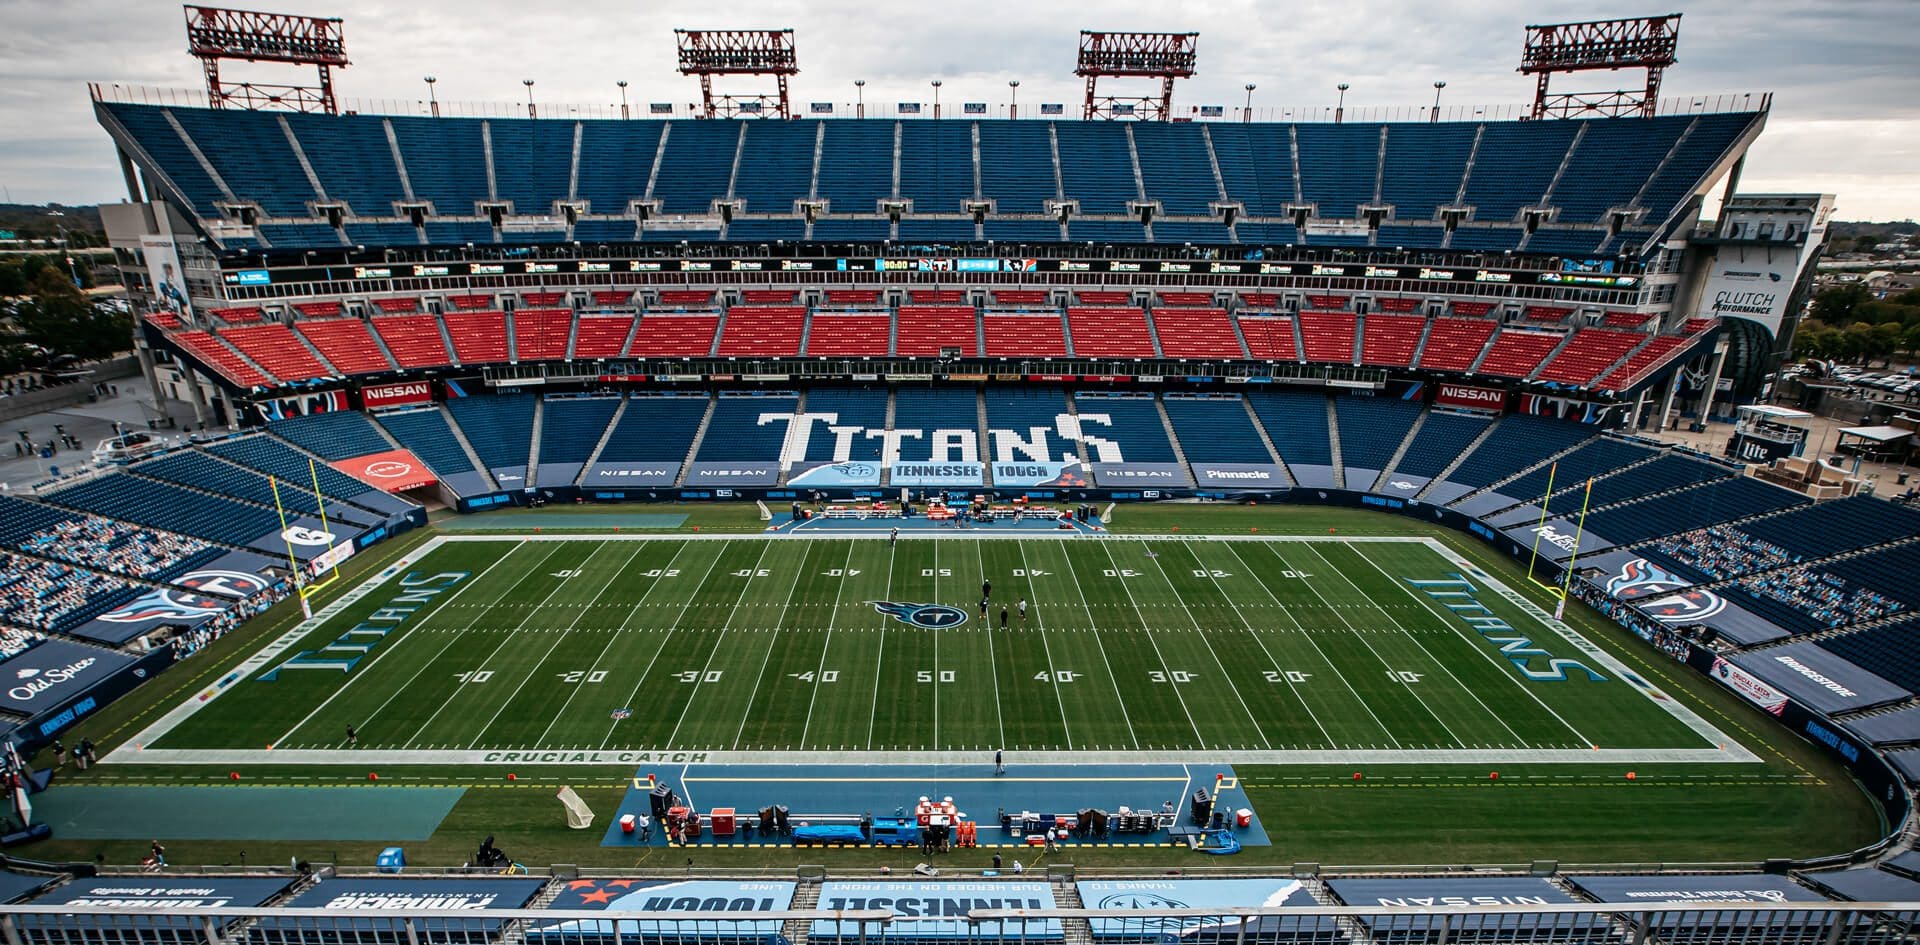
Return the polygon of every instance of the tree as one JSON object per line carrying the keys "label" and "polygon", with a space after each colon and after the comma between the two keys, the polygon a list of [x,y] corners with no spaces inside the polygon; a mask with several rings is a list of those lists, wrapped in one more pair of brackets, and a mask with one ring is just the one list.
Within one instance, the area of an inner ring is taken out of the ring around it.
{"label": "tree", "polygon": [[1848,285],[1832,287],[1817,294],[1812,303],[1812,316],[1830,325],[1850,324],[1856,320],[1855,308],[1872,300],[1872,295],[1863,284],[1854,283]]}
{"label": "tree", "polygon": [[23,341],[39,346],[51,354],[69,354],[85,359],[103,358],[130,348],[132,327],[131,318],[91,303],[60,269],[45,266],[33,277],[31,297],[15,308],[15,319]]}
{"label": "tree", "polygon": [[1920,355],[1920,323],[1907,325],[1903,334],[1902,349],[1910,355]]}

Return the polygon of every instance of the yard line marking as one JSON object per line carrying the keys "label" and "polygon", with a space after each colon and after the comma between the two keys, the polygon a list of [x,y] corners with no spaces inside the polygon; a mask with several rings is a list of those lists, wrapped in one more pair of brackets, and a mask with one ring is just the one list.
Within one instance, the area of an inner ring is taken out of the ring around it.
{"label": "yard line marking", "polygon": [[[1003,715],[998,684],[997,662],[994,657],[993,635],[994,631],[990,621],[983,629],[987,639],[989,651],[989,662],[988,666],[993,685],[995,714],[999,737],[998,747],[1004,747],[1006,740]],[[976,561],[984,581],[988,579],[981,543],[975,540]],[[1003,602],[1002,611],[1006,610]]]}
{"label": "yard line marking", "polygon": [[[409,632],[374,655],[358,673],[350,674],[348,680],[338,689],[324,700],[278,739],[271,743],[277,745],[282,743],[310,721],[361,678],[368,676],[373,666],[407,639],[425,627],[436,616],[447,609],[465,590],[483,583],[482,579],[496,567],[525,547],[527,543],[521,540],[473,578],[471,583],[455,591],[442,605],[413,628],[413,632]],[[374,712],[365,718],[370,719],[377,715],[405,686],[395,688]],[[542,563],[554,553],[552,548],[541,559]],[[418,676],[418,670],[409,678],[408,683]],[[539,570],[537,565],[533,574]],[[450,636],[449,642],[455,638]],[[446,649],[443,645],[441,653]],[[436,653],[435,658],[440,654]]]}
{"label": "yard line marking", "polygon": [[[1250,707],[1226,670],[1223,662],[1213,647],[1205,629],[1186,601],[1167,575],[1159,556],[1156,552],[1151,558],[1160,576],[1182,608],[1221,673],[1223,678],[1241,705],[1254,731],[1260,738],[1265,747],[1273,748],[1258,720],[1252,716]],[[1186,542],[1177,542],[1175,546],[1184,546]]]}
{"label": "yard line marking", "polygon": [[[1280,605],[1280,599],[1239,552],[1237,546],[1228,542],[1226,545],[1250,576],[1272,600],[1275,606],[1289,621],[1327,665],[1332,674],[1347,687],[1357,703],[1368,712],[1385,737],[1397,748],[1402,747],[1389,727],[1381,720],[1368,701],[1360,695],[1340,668],[1325,652],[1304,625],[1284,607]],[[1266,649],[1264,641],[1261,641],[1262,650]]]}
{"label": "yard line marking", "polygon": [[[884,620],[880,627],[880,641],[876,649],[876,666],[875,679],[872,688],[872,700],[870,706],[869,727],[866,749],[872,750],[873,735],[877,717],[877,701],[880,688],[880,674],[883,663],[885,642],[888,630]],[[894,571],[897,565],[897,544],[890,543],[889,554],[888,584],[886,590],[886,599],[894,599],[893,587]]]}
{"label": "yard line marking", "polygon": [[[628,615],[621,620],[621,625],[608,634],[607,642],[588,668],[589,675],[598,669],[616,642],[620,640],[629,621],[638,614],[641,606],[665,581],[664,575],[655,579],[638,601],[630,607]],[[543,745],[557,723],[563,717],[573,701],[587,686],[577,684],[550,720],[548,725],[535,742],[536,745]],[[681,554],[690,544],[682,540],[662,569],[669,568],[678,561]],[[637,553],[633,560],[639,560]]]}
{"label": "yard line marking", "polygon": [[1172,682],[1173,671],[1161,652],[1151,630],[1145,629],[1147,622],[1124,579],[1118,577],[1119,566],[1113,557],[1110,543],[1101,542],[1100,546],[1112,565],[1118,581],[1121,585],[1143,628],[1142,632],[1147,636],[1149,642],[1168,677],[1168,685],[1172,687],[1176,698],[1195,733],[1197,745],[1206,746],[1206,737],[1200,731],[1180,691],[1178,684]]}
{"label": "yard line marking", "polygon": [[1126,722],[1130,738],[1136,750],[1140,748],[1137,735],[1131,723],[1130,714],[1126,708],[1117,677],[1113,672],[1105,647],[1099,640],[1099,631],[1089,604],[1070,557],[1066,551],[1067,546],[1059,546],[1070,576],[1070,583],[1080,596],[1083,609],[1096,636],[1095,649],[1100,652],[1102,660],[1114,689],[1116,700],[1120,707],[1123,718]]}
{"label": "yard line marking", "polygon": [[[1409,684],[1403,682],[1402,686],[1413,695],[1427,713],[1437,721],[1457,746],[1464,749],[1470,747],[1454,733],[1446,721],[1427,704],[1423,696]],[[1357,630],[1341,611],[1333,606],[1309,580],[1301,582],[1351,631]],[[1384,669],[1391,671],[1393,667],[1379,652],[1363,633],[1355,632],[1350,634],[1360,641],[1381,663]],[[1288,569],[1297,570],[1275,549],[1269,548],[1273,555]]]}
{"label": "yard line marking", "polygon": [[[1571,731],[1584,745],[1593,746],[1594,742],[1582,734],[1576,727],[1540,698],[1538,694],[1524,685],[1521,680],[1499,666],[1499,661],[1482,647],[1474,646],[1475,650],[1501,670],[1503,675],[1531,697]],[[1441,618],[1456,634],[1472,643],[1472,639],[1457,627],[1448,615],[1435,607],[1431,598],[1416,594],[1401,581],[1396,581],[1396,586]],[[1368,563],[1385,575],[1384,570],[1368,558]]]}
{"label": "yard line marking", "polygon": [[[798,745],[803,748],[808,743],[807,736],[810,729],[811,718],[822,684],[820,680],[825,671],[825,664],[840,603],[846,585],[851,579],[843,577],[836,589],[834,608],[829,617],[819,662],[816,668],[814,687],[809,697],[807,714],[803,723],[803,729]],[[841,570],[844,576],[850,568],[852,551],[855,546],[854,541],[847,541],[847,554]]]}
{"label": "yard line marking", "polygon": [[[1056,699],[1061,715],[1067,750],[1073,750],[1073,740],[1057,673],[1057,667],[1051,655],[1044,619],[1039,618],[1037,605],[1034,605],[1036,624],[1039,630]],[[1020,555],[1022,570],[1026,576],[1024,582],[1030,595],[1037,597],[1032,581],[1032,572],[1027,563],[1023,545],[1016,545]]]}
{"label": "yard line marking", "polygon": [[[1424,653],[1451,679],[1491,716],[1505,728],[1514,739],[1517,746],[1525,747],[1531,744],[1519,736],[1517,732],[1496,712],[1484,702],[1474,690],[1459,679],[1450,666],[1444,661],[1440,660],[1420,641],[1416,635],[1410,632],[1390,613],[1376,605],[1376,609],[1388,618],[1400,632],[1413,642]],[[1309,550],[1318,558],[1328,565],[1329,570],[1340,573],[1325,556],[1320,554],[1317,548],[1309,546]],[[1365,595],[1352,580],[1341,573],[1341,579],[1347,583],[1357,591]],[[1372,565],[1385,577],[1397,586],[1398,582],[1376,565]],[[1359,555],[1356,551],[1356,555],[1365,559],[1366,555]],[[1480,652],[1485,655],[1485,651],[1475,647]],[[1511,677],[1503,671],[1502,676]],[[1578,735],[1577,731],[1573,734]]]}
{"label": "yard line marking", "polygon": [[[458,699],[466,683],[455,687],[447,697],[414,732],[413,737],[417,737],[428,729],[441,713]],[[521,627],[487,631],[501,633],[501,640],[478,664],[482,669],[524,629],[525,617]],[[556,582],[554,587],[542,600],[528,611],[528,615],[536,614],[543,610],[557,593],[568,585],[567,578]],[[598,546],[583,559],[578,570],[583,570],[589,561],[607,545],[601,541]],[[462,639],[461,635],[452,639]]]}
{"label": "yard line marking", "polygon": [[753,691],[748,695],[733,745],[733,750],[739,750],[739,743],[751,714],[752,705],[764,680],[765,668],[770,664],[771,654],[781,633],[786,614],[791,610],[793,598],[799,584],[809,572],[807,563],[811,546],[801,556],[797,572],[790,586],[788,597],[772,629],[773,637],[763,648],[763,663],[757,673]]}
{"label": "yard line marking", "polygon": [[752,587],[752,582],[758,574],[767,552],[775,544],[769,540],[763,544],[761,553],[745,579],[739,596],[734,603],[716,641],[699,675],[693,683],[693,690],[675,726],[663,744],[672,745],[692,706],[696,701],[705,679],[706,673],[710,669],[714,658],[719,652],[743,601]]}
{"label": "yard line marking", "polygon": [[1192,543],[1183,542],[1178,545],[1186,551],[1196,564],[1201,564],[1223,599],[1227,601],[1254,641],[1276,671],[1280,671],[1282,678],[1325,737],[1329,747],[1336,747],[1336,741],[1321,722],[1308,701],[1274,658],[1259,635],[1253,631],[1252,622],[1247,619],[1238,602],[1221,584],[1213,569],[1205,568],[1198,555],[1193,549]]}
{"label": "yard line marking", "polygon": [[[682,621],[693,605],[693,597],[711,576],[714,568],[726,552],[723,545],[714,555],[699,582],[694,585],[685,602],[680,605],[680,610],[649,658],[646,666],[636,679],[636,683],[624,703],[630,707],[661,653],[667,651],[672,636],[678,632]],[[609,725],[607,735],[601,740],[600,751],[606,749],[620,720],[615,720]]]}

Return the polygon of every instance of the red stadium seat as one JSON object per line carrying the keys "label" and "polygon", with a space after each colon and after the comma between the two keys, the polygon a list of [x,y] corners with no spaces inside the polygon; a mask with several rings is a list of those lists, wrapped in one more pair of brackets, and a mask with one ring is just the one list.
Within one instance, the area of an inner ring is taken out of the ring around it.
{"label": "red stadium seat", "polygon": [[461,310],[485,310],[493,307],[495,303],[492,295],[480,294],[449,295],[447,301],[453,308]]}
{"label": "red stadium seat", "polygon": [[1531,375],[1566,336],[1562,333],[1544,332],[1514,329],[1502,329],[1481,364],[1479,373],[1516,378],[1525,378]]}
{"label": "red stadium seat", "polygon": [[706,356],[710,354],[719,321],[718,315],[666,315],[649,313],[641,318],[627,354],[631,356]]}
{"label": "red stadium seat", "polygon": [[1583,329],[1578,331],[1562,350],[1539,373],[1538,380],[1586,386],[1627,354],[1649,338],[1645,333],[1615,331],[1603,329]]}
{"label": "red stadium seat", "polygon": [[331,376],[334,372],[313,355],[285,324],[272,323],[224,329],[220,334],[228,343],[283,382],[291,382]]}
{"label": "red stadium seat", "polygon": [[1354,363],[1354,345],[1356,334],[1356,318],[1352,313],[1321,311],[1304,311],[1299,314],[1301,335],[1307,361],[1317,362],[1349,364]]}
{"label": "red stadium seat", "polygon": [[1018,306],[1046,305],[1049,301],[1048,297],[1049,293],[1043,290],[996,290],[993,294],[996,303],[1003,305]]}
{"label": "red stadium seat", "polygon": [[269,386],[274,382],[249,364],[237,353],[209,332],[201,330],[187,330],[174,333],[168,336],[197,356],[200,360],[241,387]]}
{"label": "red stadium seat", "polygon": [[798,306],[736,306],[729,309],[717,352],[721,356],[766,357],[798,356],[808,311]]}
{"label": "red stadium seat", "polygon": [[828,304],[841,305],[874,305],[878,303],[880,294],[878,290],[870,289],[829,289],[824,293]]}
{"label": "red stadium seat", "polygon": [[540,291],[538,292],[526,292],[522,295],[525,305],[530,307],[549,308],[564,305],[564,293],[555,291]]}
{"label": "red stadium seat", "polygon": [[[895,353],[900,356],[938,356],[942,348],[960,348],[966,357],[979,355],[979,343],[977,334],[978,314],[971,306],[947,304],[949,305],[905,306],[899,309]],[[925,293],[915,292],[916,300]]]}
{"label": "red stadium seat", "polygon": [[961,290],[929,290],[915,289],[908,292],[910,300],[917,305],[953,305],[963,303],[965,299],[965,293]]}
{"label": "red stadium seat", "polygon": [[713,290],[667,290],[659,293],[658,298],[659,304],[669,306],[712,306],[714,298]]}
{"label": "red stadium seat", "polygon": [[1130,293],[1125,291],[1080,291],[1075,293],[1077,300],[1084,306],[1114,306],[1123,307],[1129,305],[1132,301]]}
{"label": "red stadium seat", "polygon": [[1212,307],[1214,303],[1211,295],[1204,292],[1160,292],[1160,303],[1162,307],[1198,307],[1205,308]]}
{"label": "red stadium seat", "polygon": [[1450,307],[1453,314],[1458,316],[1477,317],[1485,316],[1493,310],[1494,302],[1454,301]]}
{"label": "red stadium seat", "polygon": [[815,313],[807,330],[806,355],[887,356],[892,319],[889,315],[868,313],[852,314],[829,314]]}
{"label": "red stadium seat", "polygon": [[1362,344],[1362,362],[1371,365],[1395,367],[1406,367],[1411,365],[1422,335],[1427,325],[1427,318],[1416,315],[1372,313],[1365,316]]}
{"label": "red stadium seat", "polygon": [[1498,329],[1498,324],[1490,320],[1441,317],[1434,319],[1419,360],[1419,368],[1466,373],[1487,347],[1488,341]]}
{"label": "red stadium seat", "polygon": [[1295,337],[1294,319],[1289,316],[1257,316],[1239,316],[1238,324],[1249,353],[1254,359],[1273,361],[1296,361],[1300,358]]}
{"label": "red stadium seat", "polygon": [[413,297],[398,297],[396,298],[377,298],[372,300],[374,306],[383,313],[390,314],[416,313],[420,308],[418,299]]}
{"label": "red stadium seat", "polygon": [[263,312],[259,307],[251,306],[204,310],[205,314],[219,319],[229,324],[238,324],[257,323],[263,320]]}
{"label": "red stadium seat", "polygon": [[1120,357],[1151,358],[1156,357],[1153,340],[1143,309],[1123,307],[1075,307],[1067,309],[1067,317],[1075,355],[1082,357]]}
{"label": "red stadium seat", "polygon": [[395,366],[381,350],[369,331],[367,323],[358,319],[336,319],[332,320],[305,320],[296,322],[294,327],[338,370],[347,374],[373,373],[394,370]]}
{"label": "red stadium seat", "polygon": [[445,324],[457,358],[463,364],[499,363],[509,360],[505,316],[504,312],[487,311],[483,312],[452,312],[445,315]]}
{"label": "red stadium seat", "polygon": [[597,290],[592,293],[592,298],[595,305],[604,306],[625,306],[631,304],[633,296],[632,290]]}
{"label": "red stadium seat", "polygon": [[1694,338],[1682,335],[1663,335],[1654,338],[1627,358],[1621,365],[1603,377],[1595,386],[1603,390],[1619,390],[1631,385],[1661,365],[1669,362],[1694,345]]}
{"label": "red stadium seat", "polygon": [[573,313],[569,308],[551,309],[524,309],[513,314],[515,353],[516,360],[526,361],[539,360],[561,360],[566,358],[570,335],[573,330]]}
{"label": "red stadium seat", "polygon": [[982,318],[986,344],[985,356],[1037,356],[1044,357],[1065,356],[1067,352],[1063,323],[1059,313],[1018,315],[1008,314],[989,314]]}
{"label": "red stadium seat", "polygon": [[1153,325],[1163,354],[1170,358],[1207,359],[1241,359],[1247,356],[1224,309],[1214,308],[1193,308],[1189,309],[1156,309],[1153,314]]}
{"label": "red stadium seat", "polygon": [[442,366],[452,363],[441,336],[438,320],[430,315],[396,315],[373,317],[372,324],[398,365],[405,368]]}
{"label": "red stadium seat", "polygon": [[613,358],[622,356],[637,319],[632,315],[610,316],[583,315],[579,320],[574,343],[574,358]]}
{"label": "red stadium seat", "polygon": [[343,313],[342,303],[338,301],[323,301],[317,302],[294,303],[294,307],[301,316],[313,318],[324,318],[337,317]]}
{"label": "red stadium seat", "polygon": [[748,289],[741,293],[743,302],[752,305],[789,305],[795,302],[798,294],[797,290],[774,289],[764,290],[758,290]]}

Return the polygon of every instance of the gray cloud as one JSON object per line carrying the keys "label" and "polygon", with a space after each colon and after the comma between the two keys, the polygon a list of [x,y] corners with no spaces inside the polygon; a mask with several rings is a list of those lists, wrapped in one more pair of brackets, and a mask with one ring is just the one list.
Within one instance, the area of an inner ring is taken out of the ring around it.
{"label": "gray cloud", "polygon": [[[1525,23],[1592,18],[1596,11],[1583,1],[1478,0],[1263,3],[1252,0],[1115,0],[1095,5],[1029,0],[978,0],[963,4],[880,4],[842,0],[595,2],[329,0],[265,5],[344,18],[353,65],[337,76],[341,96],[387,110],[420,107],[426,74],[435,74],[442,101],[509,103],[524,101],[523,78],[533,78],[538,101],[607,107],[619,101],[615,79],[629,79],[632,102],[692,102],[697,85],[675,72],[672,28],[793,27],[804,71],[792,83],[797,101],[852,102],[855,79],[865,79],[870,104],[931,101],[930,79],[942,79],[941,102],[987,101],[998,114],[1010,79],[1020,79],[1020,103],[1078,102],[1084,90],[1070,72],[1079,28],[1199,31],[1200,74],[1180,87],[1178,103],[1239,105],[1254,82],[1256,109],[1321,111],[1333,104],[1336,83],[1349,82],[1349,108],[1427,106],[1440,79],[1446,106],[1522,104],[1531,94],[1531,80],[1515,73]],[[1745,189],[1838,192],[1845,218],[1920,217],[1920,187],[1912,171],[1920,134],[1920,71],[1912,67],[1920,4],[1907,0],[1697,0],[1685,8],[1679,66],[1669,72],[1664,92],[1671,97],[1773,91],[1775,111],[1747,166]],[[16,200],[85,202],[123,197],[108,138],[94,124],[86,93],[87,81],[189,89],[201,86],[198,63],[185,54],[181,7],[161,0],[67,0],[61,4],[0,0],[0,153],[0,181]],[[1592,72],[1591,87],[1611,88],[1621,77]],[[264,67],[231,68],[236,77],[266,76]]]}

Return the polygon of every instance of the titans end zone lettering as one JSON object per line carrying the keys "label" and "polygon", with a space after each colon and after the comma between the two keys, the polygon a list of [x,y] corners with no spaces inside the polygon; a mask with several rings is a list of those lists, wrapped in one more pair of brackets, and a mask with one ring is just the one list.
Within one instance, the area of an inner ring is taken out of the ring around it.
{"label": "titans end zone lettering", "polygon": [[[1450,580],[1408,580],[1409,584],[1440,603],[1488,641],[1498,645],[1501,655],[1509,659],[1523,676],[1535,681],[1566,681],[1569,669],[1582,673],[1592,682],[1603,682],[1607,679],[1576,660],[1554,657],[1476,600],[1477,588],[1456,572],[1449,572]],[[1529,664],[1533,657],[1546,657],[1547,668],[1541,670]]]}
{"label": "titans end zone lettering", "polygon": [[301,651],[259,677],[260,681],[273,682],[282,670],[297,669],[329,670],[347,673],[370,651],[436,597],[470,576],[470,572],[458,571],[423,575],[412,572],[398,579],[399,593],[335,640],[318,650]]}

